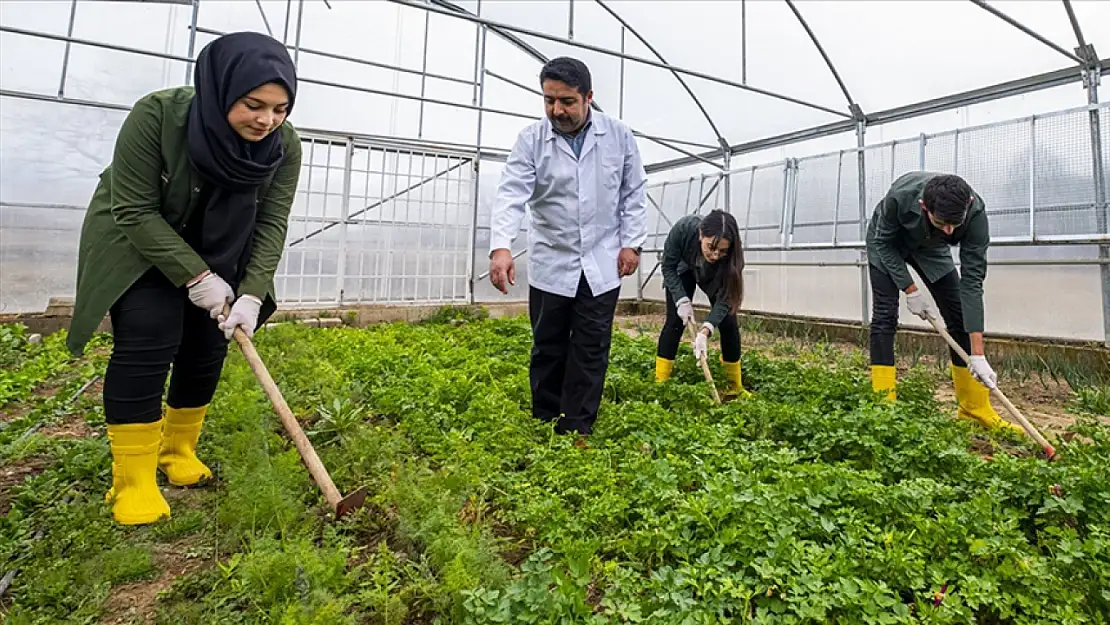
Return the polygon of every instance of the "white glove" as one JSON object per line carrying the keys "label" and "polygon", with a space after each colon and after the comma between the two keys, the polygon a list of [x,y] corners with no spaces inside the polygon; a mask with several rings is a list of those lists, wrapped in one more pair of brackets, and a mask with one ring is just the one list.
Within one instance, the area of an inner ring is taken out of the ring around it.
{"label": "white glove", "polygon": [[971,355],[968,363],[968,367],[972,377],[989,389],[994,390],[997,384],[997,376],[983,355]]}
{"label": "white glove", "polygon": [[220,277],[214,273],[210,273],[188,289],[188,297],[193,304],[208,311],[211,318],[215,319],[222,313],[224,305],[234,300],[234,290]]}
{"label": "white glove", "polygon": [[931,317],[935,319],[939,318],[939,314],[933,303],[926,299],[921,290],[917,290],[912,293],[906,295],[906,301],[907,307],[911,313],[926,321]]}
{"label": "white glove", "polygon": [[218,315],[219,323],[219,329],[223,331],[226,339],[231,340],[236,327],[241,327],[248,337],[252,337],[257,323],[262,302],[259,298],[249,295],[243,295],[237,299],[231,309],[230,314],[226,317],[222,314]]}
{"label": "white glove", "polygon": [[699,331],[696,335],[694,346],[694,355],[699,361],[703,358],[707,358],[707,346],[708,336],[704,333]]}
{"label": "white glove", "polygon": [[684,297],[676,302],[677,314],[684,324],[694,323],[694,313],[691,301],[688,297]]}

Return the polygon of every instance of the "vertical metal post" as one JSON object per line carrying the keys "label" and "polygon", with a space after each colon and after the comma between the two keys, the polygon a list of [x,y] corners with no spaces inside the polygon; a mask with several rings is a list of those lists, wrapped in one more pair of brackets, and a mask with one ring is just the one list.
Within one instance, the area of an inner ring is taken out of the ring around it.
{"label": "vertical metal post", "polygon": [[[475,303],[476,281],[477,276],[475,257],[476,253],[479,206],[480,175],[483,111],[479,107],[478,114],[476,140],[475,144],[477,148],[473,164],[472,197],[473,202],[471,224],[471,233],[468,257],[468,282],[467,301],[471,304]],[[484,107],[484,96],[486,80],[486,47],[487,33],[485,25],[479,25],[478,65],[477,63],[478,83],[477,106]],[[477,12],[480,16],[481,1],[479,0]]]}
{"label": "vertical metal post", "polygon": [[[625,79],[625,59],[622,55],[620,59],[619,99],[618,118],[624,119],[624,101]],[[625,55],[625,46],[626,28],[622,25],[621,29],[620,46],[620,52]]]}
{"label": "vertical metal post", "polygon": [[287,44],[288,40],[290,21],[291,14],[292,8],[292,0],[287,0],[286,10],[285,15],[283,32],[282,43]]}
{"label": "vertical metal post", "polygon": [[959,129],[957,128],[954,133],[953,150],[953,173],[958,172],[959,168]]}
{"label": "vertical metal post", "polygon": [[299,67],[299,57],[303,20],[303,14],[304,0],[298,0],[298,12],[294,48],[294,65]]}
{"label": "vertical metal post", "polygon": [[354,149],[353,138],[347,137],[345,146],[344,173],[340,211],[339,244],[336,281],[337,305],[343,306],[344,299],[346,264],[348,232],[348,224],[350,212],[350,204]]}
{"label": "vertical metal post", "polygon": [[[199,6],[200,0],[192,0],[192,8],[190,28],[187,50],[187,56],[192,60],[195,56],[195,49],[199,12]],[[191,85],[194,71],[193,66],[187,65],[185,69],[185,85]]]}
{"label": "vertical metal post", "polygon": [[741,79],[742,77],[741,83],[746,85],[747,70],[746,55],[746,0],[741,0]]}
{"label": "vertical metal post", "polygon": [[724,208],[727,213],[732,213],[731,185],[731,177],[730,173],[731,167],[731,152],[725,149],[723,156],[723,163],[722,182],[724,189]]}
{"label": "vertical metal post", "polygon": [[[64,98],[65,85],[71,49],[71,43],[67,40],[64,46],[64,53],[60,80],[57,95],[58,98]],[[71,5],[68,25],[67,28],[67,37],[72,39],[74,29],[77,6],[77,0],[72,0]]]}
{"label": "vertical metal post", "polygon": [[[867,198],[866,193],[867,189],[866,180],[865,139],[866,126],[864,121],[858,121],[856,130],[857,138],[858,183],[859,187],[859,232],[861,241],[866,242],[867,221],[866,216]],[[860,263],[861,322],[864,327],[869,327],[869,316],[870,300],[867,252],[865,248],[860,251]]]}
{"label": "vertical metal post", "polygon": [[836,189],[834,203],[832,242],[833,248],[837,247],[838,241],[839,218],[842,184],[842,175],[844,151],[838,152],[838,162],[836,184]]}
{"label": "vertical metal post", "polygon": [[1036,148],[1037,144],[1036,139],[1036,116],[1030,118],[1030,133],[1031,139],[1029,161],[1029,235],[1031,241],[1036,241],[1036,232],[1035,228],[1036,224],[1035,214],[1036,200]]}
{"label": "vertical metal post", "polygon": [[792,158],[787,161],[787,191],[785,199],[784,212],[784,220],[786,225],[783,238],[784,242],[784,247],[789,248],[792,246],[792,242],[796,219],[796,211],[799,169],[797,159]]}
{"label": "vertical metal post", "polygon": [[[1095,194],[1096,221],[1098,230],[1102,234],[1110,234],[1110,220],[1108,216],[1107,191],[1105,184],[1101,134],[1098,88],[1100,73],[1097,67],[1085,69],[1086,87],[1088,93],[1090,128],[1091,135]],[[1102,290],[1102,305],[1104,324],[1104,344],[1110,348],[1110,264],[1104,262],[1110,258],[1110,245],[1102,244],[1099,247],[1099,257],[1103,262],[1100,267]]]}
{"label": "vertical metal post", "polygon": [[568,9],[569,7],[568,16],[568,40],[574,40],[574,0],[568,0]]}
{"label": "vertical metal post", "polygon": [[430,12],[425,10],[425,20],[423,36],[422,65],[419,109],[418,128],[418,137],[423,138],[423,127],[425,107],[424,100],[426,93],[428,54],[429,31],[430,25]]}
{"label": "vertical metal post", "polygon": [[927,135],[921,132],[919,140],[919,170],[926,170],[926,153]]}

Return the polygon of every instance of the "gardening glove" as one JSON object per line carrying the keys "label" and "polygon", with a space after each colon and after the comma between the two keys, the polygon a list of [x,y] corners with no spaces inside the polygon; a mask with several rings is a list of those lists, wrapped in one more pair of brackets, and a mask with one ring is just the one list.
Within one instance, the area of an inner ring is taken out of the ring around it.
{"label": "gardening glove", "polygon": [[222,314],[218,315],[219,322],[219,329],[223,331],[226,339],[230,340],[236,327],[241,327],[248,337],[252,337],[257,323],[262,302],[259,298],[249,295],[243,295],[237,299],[231,309],[230,314],[226,317]]}
{"label": "gardening glove", "polygon": [[691,301],[688,297],[684,297],[676,302],[677,313],[684,325],[689,324],[694,322],[694,313]]}
{"label": "gardening glove", "polygon": [[188,297],[193,304],[208,311],[211,318],[215,319],[222,313],[224,305],[234,300],[234,293],[231,287],[215,273],[209,273],[200,280],[188,288]]}
{"label": "gardening glove", "polygon": [[926,299],[921,290],[918,290],[906,295],[906,301],[907,307],[911,313],[927,321],[930,317],[934,319],[939,318],[939,314],[933,303]]}
{"label": "gardening glove", "polygon": [[987,361],[984,355],[971,355],[968,364],[968,368],[972,376],[985,387],[992,390],[996,389],[997,383],[997,376]]}
{"label": "gardening glove", "polygon": [[704,358],[707,358],[707,348],[708,336],[704,333],[699,331],[696,335],[694,346],[694,355],[699,361]]}

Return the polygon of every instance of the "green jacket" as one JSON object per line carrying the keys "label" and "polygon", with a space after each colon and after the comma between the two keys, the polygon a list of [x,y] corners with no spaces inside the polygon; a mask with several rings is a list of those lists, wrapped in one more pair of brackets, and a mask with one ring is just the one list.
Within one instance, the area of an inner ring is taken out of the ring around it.
{"label": "green jacket", "polygon": [[905,290],[914,282],[907,268],[907,260],[911,258],[921,267],[925,281],[934,282],[956,269],[949,246],[960,245],[960,296],[965,331],[971,333],[984,331],[983,284],[987,269],[987,251],[990,243],[988,218],[982,198],[972,190],[973,201],[964,223],[948,236],[935,227],[921,209],[920,201],[926,181],[939,174],[932,172],[910,172],[897,178],[873,213],[867,230],[866,243],[869,263],[891,277],[899,290]]}
{"label": "green jacket", "polygon": [[[66,345],[75,354],[81,354],[88,341],[117,299],[151,267],[157,267],[174,285],[181,286],[208,268],[199,255],[179,235],[198,205],[202,181],[190,163],[187,148],[186,122],[194,90],[190,87],[176,87],[152,93],[138,100],[119,131],[111,164],[102,173],[87,210],[81,232],[78,259],[75,307]],[[273,276],[282,255],[289,216],[299,178],[302,151],[298,134],[288,121],[279,129],[287,156],[268,185],[259,190],[259,207],[252,251],[238,294],[250,294],[264,300],[264,312],[275,307]]]}
{"label": "green jacket", "polygon": [[[674,223],[665,241],[661,269],[665,287],[676,302],[686,296],[679,275],[693,270],[696,284],[705,293],[711,302],[711,310],[706,321],[717,328],[729,313],[728,303],[723,296],[722,272],[718,270],[722,263],[708,263],[700,251],[699,227],[703,216],[694,214],[683,217]],[[738,248],[732,253],[743,253]]]}

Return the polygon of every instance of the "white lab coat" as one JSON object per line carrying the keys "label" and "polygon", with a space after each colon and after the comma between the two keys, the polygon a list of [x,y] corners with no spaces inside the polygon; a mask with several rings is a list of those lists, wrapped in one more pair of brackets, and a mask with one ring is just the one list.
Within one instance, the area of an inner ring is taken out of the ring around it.
{"label": "white lab coat", "polygon": [[578,159],[565,138],[556,133],[549,119],[545,118],[521,130],[505,164],[492,211],[490,251],[509,247],[519,231],[528,204],[531,216],[528,232],[528,277],[530,285],[543,291],[568,297],[574,297],[583,273],[594,297],[620,287],[618,256],[620,248],[640,248],[646,240],[645,173],[635,138],[627,125],[596,111],[590,111],[591,122]]}

